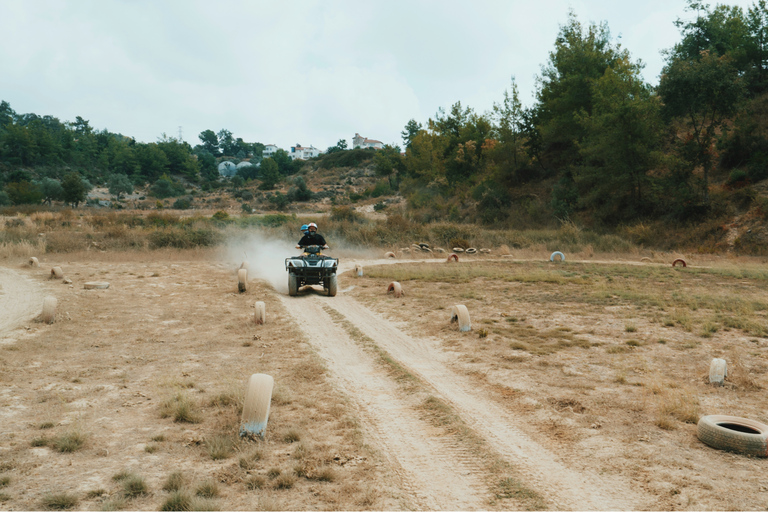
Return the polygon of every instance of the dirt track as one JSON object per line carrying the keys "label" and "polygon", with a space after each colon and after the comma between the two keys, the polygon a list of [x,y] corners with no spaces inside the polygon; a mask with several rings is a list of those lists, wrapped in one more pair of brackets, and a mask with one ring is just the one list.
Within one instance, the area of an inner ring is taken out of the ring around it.
{"label": "dirt track", "polygon": [[596,472],[571,468],[557,456],[529,439],[514,426],[517,418],[486,397],[464,377],[450,368],[451,361],[434,340],[412,338],[390,322],[367,309],[352,298],[341,295],[331,300],[311,290],[298,299],[283,298],[284,305],[309,336],[347,392],[356,399],[388,453],[403,468],[403,476],[420,499],[420,506],[432,509],[471,509],[483,507],[483,475],[477,463],[473,463],[473,455],[460,447],[433,438],[428,424],[413,415],[413,405],[398,395],[392,382],[381,376],[370,356],[360,349],[323,309],[330,308],[350,322],[401,364],[430,384],[434,394],[449,402],[466,422],[489,442],[503,457],[523,474],[526,483],[544,496],[548,506],[556,509],[613,510],[631,510],[648,507],[652,500],[632,489],[629,483],[617,477],[601,477]]}
{"label": "dirt track", "polygon": [[28,321],[41,312],[43,299],[43,292],[39,284],[12,270],[5,268],[0,268],[0,339],[2,339],[20,325]]}

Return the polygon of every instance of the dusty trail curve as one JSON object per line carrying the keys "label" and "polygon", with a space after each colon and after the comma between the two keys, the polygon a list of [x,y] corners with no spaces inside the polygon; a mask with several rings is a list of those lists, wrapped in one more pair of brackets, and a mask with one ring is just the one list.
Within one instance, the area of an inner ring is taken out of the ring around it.
{"label": "dusty trail curve", "polygon": [[419,509],[444,510],[475,510],[487,508],[488,491],[481,471],[474,463],[473,457],[450,439],[439,437],[435,429],[419,418],[415,409],[417,405],[400,391],[397,386],[376,363],[323,309],[332,299],[310,293],[297,297],[281,296],[283,304],[324,359],[339,387],[355,402],[366,428],[380,445],[381,450],[397,470],[408,498]]}
{"label": "dusty trail curve", "polygon": [[0,343],[5,339],[12,331],[25,322],[29,321],[41,312],[44,293],[41,286],[25,276],[19,274],[11,269],[0,267]]}

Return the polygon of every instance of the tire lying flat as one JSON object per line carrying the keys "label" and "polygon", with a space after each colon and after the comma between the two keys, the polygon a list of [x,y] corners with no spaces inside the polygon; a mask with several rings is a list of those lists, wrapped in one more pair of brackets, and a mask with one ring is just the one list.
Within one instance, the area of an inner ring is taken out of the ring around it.
{"label": "tire lying flat", "polygon": [[701,417],[697,426],[697,436],[704,443],[714,448],[757,457],[768,457],[768,425],[752,420],[739,417],[723,415],[709,415]]}

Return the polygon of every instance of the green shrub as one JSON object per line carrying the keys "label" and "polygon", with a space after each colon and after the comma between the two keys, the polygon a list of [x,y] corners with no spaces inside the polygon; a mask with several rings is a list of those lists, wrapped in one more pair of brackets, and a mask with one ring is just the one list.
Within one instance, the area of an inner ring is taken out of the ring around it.
{"label": "green shrub", "polygon": [[188,229],[172,228],[152,232],[149,236],[149,246],[152,248],[159,248],[170,247],[183,249],[199,247],[208,247],[220,244],[223,240],[223,235],[219,232],[207,229]]}
{"label": "green shrub", "polygon": [[173,203],[172,208],[174,209],[185,210],[191,208],[191,203],[189,199],[181,198],[183,199],[178,199]]}

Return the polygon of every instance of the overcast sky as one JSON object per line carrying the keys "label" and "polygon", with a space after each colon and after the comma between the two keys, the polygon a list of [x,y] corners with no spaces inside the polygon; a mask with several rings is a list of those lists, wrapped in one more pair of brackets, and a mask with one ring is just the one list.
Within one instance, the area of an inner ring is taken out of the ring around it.
{"label": "overcast sky", "polygon": [[[181,126],[183,139],[196,146],[200,131],[226,129],[248,142],[274,143],[285,149],[298,143],[324,150],[344,138],[350,143],[355,133],[387,143],[402,144],[400,133],[410,118],[423,123],[441,107],[447,108],[458,101],[482,114],[501,100],[514,74],[524,103],[531,106],[539,73],[571,8],[583,24],[606,21],[615,40],[646,64],[644,78],[656,85],[663,62],[659,52],[680,40],[674,20],[694,16],[684,11],[686,0],[649,0],[644,2],[617,0],[433,0],[201,1],[123,0],[0,0],[0,100],[8,101],[17,113],[52,115],[63,121],[74,121],[79,114],[95,128],[118,132],[144,142],[155,142],[162,133],[177,137]],[[751,7],[753,1],[733,0],[725,4]]]}

